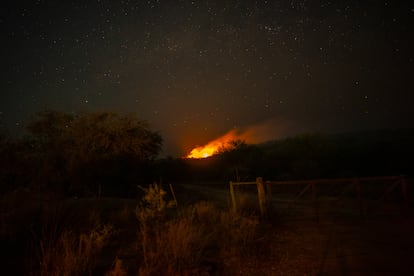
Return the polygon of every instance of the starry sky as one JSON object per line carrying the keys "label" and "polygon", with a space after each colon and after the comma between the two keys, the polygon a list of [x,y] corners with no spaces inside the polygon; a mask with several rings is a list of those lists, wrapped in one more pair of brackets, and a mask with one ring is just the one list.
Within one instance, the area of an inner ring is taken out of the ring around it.
{"label": "starry sky", "polygon": [[0,121],[3,132],[19,132],[32,114],[46,108],[70,112],[111,111],[136,114],[139,119],[147,120],[153,129],[160,132],[164,139],[164,154],[182,155],[196,145],[200,145],[235,128],[244,129],[266,125],[278,138],[309,132],[336,132],[371,129],[414,127],[414,1],[327,1],[323,0],[261,1],[229,0],[213,1],[165,1],[161,0],[137,1],[62,1],[10,1],[2,6],[0,18],[2,71],[1,76]]}

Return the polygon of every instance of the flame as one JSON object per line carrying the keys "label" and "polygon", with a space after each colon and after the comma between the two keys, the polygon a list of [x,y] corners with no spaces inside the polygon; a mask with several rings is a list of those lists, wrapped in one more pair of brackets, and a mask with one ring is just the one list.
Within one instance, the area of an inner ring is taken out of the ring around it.
{"label": "flame", "polygon": [[280,135],[281,132],[289,126],[287,123],[282,120],[276,118],[274,119],[268,120],[256,125],[241,129],[235,128],[231,130],[222,136],[210,142],[203,146],[199,146],[194,148],[185,158],[206,158],[218,153],[222,150],[231,149],[233,146],[231,142],[236,141],[242,141],[246,143],[259,143],[271,140]]}
{"label": "flame", "polygon": [[231,142],[237,140],[241,139],[240,135],[238,135],[236,130],[232,130],[230,131],[224,135],[210,142],[203,146],[199,146],[192,149],[190,153],[185,157],[188,158],[196,158],[194,159],[206,158],[218,153],[220,150],[224,150],[227,149],[231,147]]}

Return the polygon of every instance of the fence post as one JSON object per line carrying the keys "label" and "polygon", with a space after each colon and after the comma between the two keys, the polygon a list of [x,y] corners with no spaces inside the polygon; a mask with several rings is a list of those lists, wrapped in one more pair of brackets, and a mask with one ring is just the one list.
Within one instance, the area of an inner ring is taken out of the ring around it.
{"label": "fence post", "polygon": [[175,192],[174,192],[172,184],[170,182],[169,187],[173,197],[176,208],[178,205],[178,204],[175,194]]}
{"label": "fence post", "polygon": [[266,203],[265,192],[264,188],[263,181],[262,177],[257,177],[256,180],[257,187],[258,193],[258,197],[260,212],[262,216],[264,216],[266,212]]}
{"label": "fence post", "polygon": [[232,203],[232,207],[234,212],[238,211],[237,210],[237,205],[236,200],[233,183],[234,182],[230,181],[230,192]]}

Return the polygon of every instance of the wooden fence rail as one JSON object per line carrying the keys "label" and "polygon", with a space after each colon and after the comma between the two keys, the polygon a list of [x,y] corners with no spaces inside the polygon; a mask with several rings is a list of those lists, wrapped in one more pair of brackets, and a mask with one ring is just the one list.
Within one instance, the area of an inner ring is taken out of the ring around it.
{"label": "wooden fence rail", "polygon": [[384,181],[389,181],[391,182],[381,196],[380,201],[384,200],[386,196],[398,187],[400,187],[405,207],[408,207],[407,183],[404,176],[386,176],[382,177],[347,178],[329,179],[298,180],[296,181],[269,181],[263,182],[263,177],[257,177],[256,181],[246,182],[230,182],[230,192],[233,210],[237,212],[237,202],[234,187],[241,185],[256,185],[257,187],[258,200],[260,212],[262,216],[266,214],[269,204],[272,200],[272,185],[306,185],[293,201],[296,201],[311,189],[312,193],[312,200],[316,217],[319,216],[318,191],[318,185],[325,185],[341,183],[350,183],[355,190],[360,212],[360,216],[363,216],[364,208],[361,184],[362,185],[367,182]]}

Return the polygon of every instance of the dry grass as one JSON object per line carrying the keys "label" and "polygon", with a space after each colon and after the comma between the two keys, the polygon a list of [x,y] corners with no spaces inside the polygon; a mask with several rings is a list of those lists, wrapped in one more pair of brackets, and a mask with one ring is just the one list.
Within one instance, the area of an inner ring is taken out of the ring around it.
{"label": "dry grass", "polygon": [[87,217],[87,221],[88,225],[89,225],[93,228],[95,228],[102,224],[101,217],[101,213],[98,209],[94,208],[90,210]]}
{"label": "dry grass", "polygon": [[[211,263],[218,264],[227,258],[240,258],[247,252],[250,245],[255,238],[258,218],[245,217],[237,213],[220,210],[211,203],[201,202],[178,211],[172,216],[167,214],[167,202],[162,203],[164,197],[160,198],[156,195],[164,195],[160,187],[150,187],[143,199],[144,202],[137,211],[137,215],[140,225],[139,238],[142,257],[143,261],[139,269],[139,275],[178,275],[210,273],[209,271],[215,269]],[[147,202],[153,199],[157,202]],[[151,196],[147,193],[156,193]]]}
{"label": "dry grass", "polygon": [[40,266],[39,275],[73,275],[90,274],[94,266],[97,255],[103,248],[106,244],[112,232],[112,226],[108,225],[104,226],[90,231],[90,232],[77,235],[69,231],[62,232],[56,239],[45,236],[40,241]]}
{"label": "dry grass", "polygon": [[259,207],[258,204],[258,199],[256,194],[252,194],[245,192],[239,191],[237,197],[237,209],[240,214],[247,216],[258,214]]}
{"label": "dry grass", "polygon": [[[257,237],[258,218],[221,209],[212,203],[203,201],[178,209],[172,201],[166,200],[167,194],[159,185],[154,184],[146,189],[141,203],[134,209],[133,202],[118,202],[123,204],[115,204],[107,200],[103,201],[79,200],[39,206],[31,212],[14,217],[22,226],[26,225],[27,232],[18,232],[4,229],[1,237],[6,238],[6,233],[15,233],[15,238],[28,237],[29,243],[21,245],[21,255],[26,263],[23,269],[29,275],[86,275],[95,273],[111,275],[129,275],[138,273],[140,275],[193,275],[221,273],[225,265],[236,259],[243,264],[243,258],[248,255]],[[11,220],[1,218],[10,226],[14,225]]]}
{"label": "dry grass", "polygon": [[128,275],[128,274],[123,265],[123,261],[118,258],[116,258],[114,262],[113,269],[112,269],[104,275],[109,276],[124,276]]}
{"label": "dry grass", "polygon": [[145,243],[142,244],[145,263],[140,267],[139,274],[142,275],[167,274],[183,273],[188,270],[196,269],[200,265],[207,243],[204,237],[203,229],[188,219],[175,219],[165,223],[162,230],[154,233],[144,233],[144,237]]}

